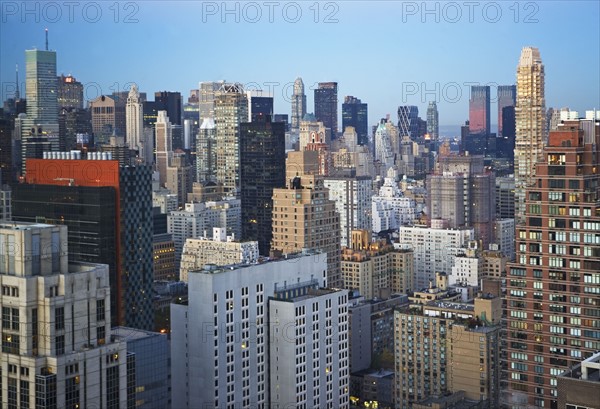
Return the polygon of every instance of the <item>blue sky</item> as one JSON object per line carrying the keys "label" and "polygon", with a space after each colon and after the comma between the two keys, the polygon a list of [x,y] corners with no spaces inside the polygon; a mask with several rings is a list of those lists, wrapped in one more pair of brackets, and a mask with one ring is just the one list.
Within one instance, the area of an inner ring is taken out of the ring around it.
{"label": "blue sky", "polygon": [[[188,1],[172,2],[143,1],[131,2],[31,2],[25,7],[23,2],[2,0],[1,5],[0,36],[0,78],[3,100],[13,87],[15,63],[21,67],[22,93],[24,89],[24,49],[44,48],[44,27],[50,29],[50,48],[58,52],[58,73],[71,74],[85,84],[87,98],[127,88],[127,83],[136,82],[148,95],[160,90],[181,91],[185,99],[198,82],[225,79],[263,88],[273,87],[276,113],[290,113],[289,86],[297,76],[303,77],[307,90],[308,110],[313,111],[313,85],[320,81],[338,81],[340,101],[346,95],[354,95],[369,104],[369,122],[373,124],[388,113],[395,119],[397,106],[403,104],[417,105],[423,118],[428,100],[437,99],[441,125],[458,125],[468,118],[469,83],[490,84],[495,97],[495,85],[514,84],[516,67],[522,46],[539,47],[546,71],[546,105],[583,111],[600,105],[600,1],[565,2],[555,1],[524,2],[460,1],[456,2],[366,1],[316,2],[311,1],[203,2]],[[492,124],[496,122],[495,105],[492,101]]]}

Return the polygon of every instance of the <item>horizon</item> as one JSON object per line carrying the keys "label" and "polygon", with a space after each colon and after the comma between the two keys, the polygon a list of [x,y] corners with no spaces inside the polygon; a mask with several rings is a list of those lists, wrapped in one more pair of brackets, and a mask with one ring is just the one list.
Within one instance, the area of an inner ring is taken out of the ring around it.
{"label": "horizon", "polygon": [[[29,9],[16,2],[2,2],[2,24],[0,28],[0,74],[3,101],[13,95],[16,63],[19,67],[20,93],[25,96],[24,54],[34,44],[43,50],[45,28],[49,29],[49,49],[57,52],[57,75],[69,74],[84,84],[84,98],[88,100],[117,91],[127,91],[132,81],[150,97],[160,89],[180,92],[184,102],[199,82],[224,79],[256,88],[273,89],[275,113],[290,114],[290,86],[298,75],[304,79],[308,112],[314,111],[313,90],[318,82],[338,81],[338,116],[344,96],[353,95],[368,104],[369,125],[388,115],[396,121],[398,105],[417,105],[420,117],[425,118],[428,100],[437,101],[441,126],[460,126],[467,120],[470,85],[491,85],[491,126],[497,125],[496,85],[515,85],[516,68],[522,48],[530,44],[539,48],[546,73],[546,108],[566,107],[582,113],[600,106],[600,53],[588,52],[594,48],[600,50],[600,4],[596,2],[518,2],[511,4],[483,2],[467,7],[465,3],[445,2],[427,3],[425,9],[419,2],[358,2],[346,1],[308,4],[291,2],[274,2],[274,9],[255,2],[231,2],[226,10],[217,2],[174,2],[166,5],[143,1],[110,4],[88,3],[71,6],[67,3],[37,3]],[[585,63],[573,64],[572,56],[585,56]],[[210,38],[210,46],[202,44],[202,38]],[[164,24],[176,20],[180,24]]]}

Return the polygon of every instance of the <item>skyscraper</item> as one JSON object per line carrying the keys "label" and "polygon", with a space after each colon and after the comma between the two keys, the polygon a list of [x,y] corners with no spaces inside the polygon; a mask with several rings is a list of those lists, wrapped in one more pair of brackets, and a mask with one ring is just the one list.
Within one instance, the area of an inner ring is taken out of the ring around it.
{"label": "skyscraper", "polygon": [[264,117],[268,115],[272,120],[273,116],[273,106],[274,102],[273,95],[269,92],[258,90],[248,90],[246,93],[248,100],[248,117],[247,122],[251,122],[264,120]]}
{"label": "skyscraper", "polygon": [[68,108],[83,109],[83,103],[84,99],[83,90],[83,84],[70,75],[66,76],[62,75],[57,78],[58,84],[58,92],[57,101],[59,109]]}
{"label": "skyscraper", "polygon": [[285,167],[285,124],[281,122],[271,122],[270,116],[258,117],[256,121],[240,124],[240,167],[242,215],[242,240],[258,240],[260,255],[269,256],[272,235],[273,189],[285,187],[285,175],[282,171]]}
{"label": "skyscraper", "polygon": [[215,95],[218,90],[224,85],[224,81],[220,81],[218,82],[201,82],[199,85],[199,99],[198,104],[199,108],[199,118],[200,122],[205,118],[215,118]]}
{"label": "skyscraper", "polygon": [[292,99],[291,116],[291,131],[298,132],[300,127],[300,123],[303,119],[307,109],[306,102],[306,97],[304,89],[304,84],[302,78],[298,77],[294,83]]}
{"label": "skyscraper", "polygon": [[502,137],[505,136],[503,132],[504,126],[504,118],[503,110],[508,107],[514,107],[516,103],[516,85],[509,85],[505,86],[498,86],[498,93],[497,97],[498,109],[498,137]]}
{"label": "skyscraper", "polygon": [[158,110],[163,110],[167,111],[167,115],[173,125],[182,126],[182,98],[180,92],[161,91],[159,92],[155,92],[155,101]]}
{"label": "skyscraper", "polygon": [[225,193],[235,195],[239,194],[240,182],[240,123],[247,119],[248,111],[248,105],[246,95],[241,84],[237,83],[234,84],[224,83],[215,95],[215,115],[216,137],[216,166],[217,182],[223,185]]}
{"label": "skyscraper", "polygon": [[469,132],[472,134],[478,134],[489,135],[490,131],[490,86],[471,86],[471,93],[469,103]]}
{"label": "skyscraper", "polygon": [[197,174],[196,181],[201,183],[212,182],[216,182],[216,129],[215,122],[213,118],[208,117],[203,119],[197,136],[196,151],[196,168]]}
{"label": "skyscraper", "polygon": [[159,173],[159,182],[160,186],[165,186],[167,179],[167,169],[170,165],[172,154],[172,125],[166,111],[158,111],[158,115],[155,126],[156,167]]}
{"label": "skyscraper", "polygon": [[128,354],[126,342],[112,339],[111,333],[109,276],[107,265],[73,262],[66,248],[68,228],[38,223],[12,223],[0,225],[0,238],[2,247],[12,249],[0,262],[0,278],[2,285],[0,304],[3,313],[1,362],[5,368],[0,375],[3,392],[0,403],[3,408],[70,408],[87,407],[126,408],[135,407],[135,356]]}
{"label": "skyscraper", "polygon": [[398,122],[399,134],[400,138],[405,136],[409,136],[413,140],[417,139],[418,135],[418,107],[414,106],[409,106],[406,105],[398,107]]}
{"label": "skyscraper", "polygon": [[329,199],[329,192],[324,186],[323,177],[316,174],[319,168],[317,151],[303,151],[301,152],[289,152],[286,164],[286,177],[287,187],[274,189],[273,194],[273,239],[271,247],[271,253],[292,254],[305,249],[317,249],[327,253],[327,286],[341,288],[342,284],[340,266],[340,217],[335,208],[335,202]]}
{"label": "skyscraper", "polygon": [[517,223],[523,223],[525,211],[525,191],[527,187],[533,185],[536,180],[536,169],[535,164],[541,157],[543,146],[545,142],[545,99],[544,86],[545,75],[539,49],[525,46],[522,51],[517,70],[517,96],[515,114],[516,129],[514,159],[515,189],[515,216]]}
{"label": "skyscraper", "polygon": [[25,50],[26,70],[26,83],[27,115],[23,121],[21,130],[22,140],[22,150],[23,166],[25,166],[25,158],[30,157],[41,158],[44,150],[59,151],[59,125],[58,118],[59,108],[57,99],[58,91],[58,82],[56,72],[56,52],[47,50]]}
{"label": "skyscraper", "polygon": [[437,106],[435,101],[430,101],[428,106],[427,113],[427,132],[429,135],[431,140],[437,141],[439,137],[439,124],[438,111]]}
{"label": "skyscraper", "polygon": [[318,88],[314,90],[314,98],[315,114],[317,121],[323,122],[324,126],[330,130],[331,134],[331,139],[335,139],[337,137],[338,125],[338,109],[337,105],[338,101],[338,93],[337,95],[338,86],[337,82],[325,82],[321,83],[318,83]]}
{"label": "skyscraper", "polygon": [[361,102],[361,100],[352,96],[346,96],[342,105],[342,129],[344,130],[349,126],[354,127],[358,137],[358,145],[368,145],[368,115],[367,104]]}
{"label": "skyscraper", "polygon": [[126,138],[129,148],[133,150],[140,150],[140,157],[146,157],[141,153],[143,144],[142,144],[144,132],[143,131],[143,105],[140,99],[140,95],[136,84],[133,84],[128,95],[126,107]]}
{"label": "skyscraper", "polygon": [[526,221],[516,227],[516,261],[507,265],[507,306],[508,385],[512,401],[507,403],[514,407],[557,407],[557,376],[600,349],[600,205],[600,177],[596,169],[600,166],[600,122],[592,120],[567,121],[549,134],[548,145],[542,150],[542,158],[536,165],[536,183],[525,187],[525,212],[521,214]]}
{"label": "skyscraper", "polygon": [[88,153],[88,159],[28,159],[26,183],[18,184],[13,193],[13,220],[32,222],[39,221],[55,224],[63,224],[69,227],[69,252],[76,261],[109,264],[112,320],[114,325],[122,325],[149,330],[153,329],[152,286],[152,245],[153,227],[151,185],[152,169],[147,165],[121,166],[117,160],[100,160],[100,153]]}

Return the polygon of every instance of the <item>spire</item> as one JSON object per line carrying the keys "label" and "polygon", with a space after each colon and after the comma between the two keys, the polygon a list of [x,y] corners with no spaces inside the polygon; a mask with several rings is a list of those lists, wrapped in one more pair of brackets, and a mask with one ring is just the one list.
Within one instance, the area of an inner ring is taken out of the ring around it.
{"label": "spire", "polygon": [[18,64],[16,64],[16,83],[15,100],[16,100],[20,99],[19,84],[18,68]]}
{"label": "spire", "polygon": [[46,39],[45,44],[45,50],[47,51],[49,50],[48,45],[48,30],[46,27],[45,31],[45,35]]}

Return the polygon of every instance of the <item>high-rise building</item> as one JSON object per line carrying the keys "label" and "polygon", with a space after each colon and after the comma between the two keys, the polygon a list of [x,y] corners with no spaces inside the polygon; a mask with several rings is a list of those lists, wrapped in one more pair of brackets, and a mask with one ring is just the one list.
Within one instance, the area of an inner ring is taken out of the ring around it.
{"label": "high-rise building", "polygon": [[66,76],[62,75],[57,77],[58,85],[58,90],[57,101],[59,110],[67,108],[82,109],[84,108],[83,101],[84,103],[83,84],[70,75]]}
{"label": "high-rise building", "polygon": [[428,287],[430,282],[434,280],[436,272],[450,273],[454,263],[454,259],[458,254],[462,254],[463,250],[473,238],[473,229],[448,229],[428,228],[424,226],[401,226],[399,229],[398,247],[404,249],[412,249],[414,254],[415,264],[414,277],[413,282],[416,289],[423,289]]}
{"label": "high-rise building", "polygon": [[368,108],[366,103],[362,103],[361,100],[352,96],[346,96],[342,105],[342,129],[344,130],[349,126],[353,126],[358,136],[358,145],[367,145],[369,141],[368,138]]}
{"label": "high-rise building", "polygon": [[471,93],[469,101],[469,132],[472,134],[477,134],[490,135],[490,86],[471,86]]}
{"label": "high-rise building", "polygon": [[504,86],[500,85],[502,86],[498,86],[497,92],[498,116],[498,137],[504,137],[505,135],[503,131],[504,129],[504,116],[503,112],[505,108],[512,107],[516,106],[516,85],[508,85]]}
{"label": "high-rise building", "polygon": [[170,393],[171,385],[170,359],[169,342],[166,334],[141,330],[128,327],[114,327],[111,332],[115,340],[126,343],[128,353],[135,354],[135,383],[136,387],[135,400],[135,409],[170,408],[171,397]]}
{"label": "high-rise building", "polygon": [[246,93],[248,100],[248,117],[247,122],[264,121],[265,117],[273,118],[273,109],[274,99],[272,93],[260,90],[248,90]]}
{"label": "high-rise building", "polygon": [[56,52],[47,50],[25,50],[26,72],[26,86],[27,114],[21,123],[22,149],[22,158],[23,168],[25,164],[25,158],[41,158],[43,151],[53,150],[57,152],[60,148],[58,115],[59,107],[57,99],[58,91],[58,82],[56,72]]}
{"label": "high-rise building", "polygon": [[515,203],[515,182],[514,177],[498,177],[496,180],[496,219],[514,219]]}
{"label": "high-rise building", "polygon": [[536,162],[541,159],[542,151],[546,136],[545,105],[545,94],[544,90],[545,82],[544,66],[538,48],[525,47],[522,51],[517,70],[517,96],[515,110],[516,129],[514,159],[515,189],[515,215],[517,223],[521,224],[525,222],[525,190],[536,182]]}
{"label": "high-rise building", "polygon": [[220,81],[218,82],[201,82],[199,85],[199,120],[201,121],[205,118],[215,118],[215,95],[218,90],[224,85],[225,81]]}
{"label": "high-rise building", "polygon": [[384,294],[405,294],[413,290],[414,266],[413,251],[405,249],[395,249],[393,245],[387,244],[385,239],[372,242],[370,232],[363,230],[353,230],[350,246],[342,248],[341,267],[343,283],[343,288],[356,290],[367,299],[384,298]]}
{"label": "high-rise building", "polygon": [[119,128],[118,117],[122,115],[125,118],[125,104],[122,106],[116,102],[113,96],[102,95],[89,102],[92,121],[92,129],[94,136],[94,144],[97,145],[107,144],[111,136],[125,136],[125,129]]}
{"label": "high-rise building", "polygon": [[404,196],[393,176],[393,168],[384,180],[384,184],[380,189],[378,195],[373,195],[371,199],[372,207],[372,232],[377,233],[388,231],[395,231],[400,225],[412,224],[416,218],[416,205],[415,200]]}
{"label": "high-rise building", "polygon": [[343,290],[322,290],[326,280],[325,253],[310,255],[291,255],[286,259],[255,264],[225,267],[208,266],[204,270],[192,272],[189,276],[189,302],[171,305],[172,342],[171,346],[172,378],[172,407],[177,408],[195,408],[201,402],[209,407],[219,408],[235,402],[245,407],[283,408],[301,401],[308,407],[323,407],[348,408],[348,355],[347,293]]}
{"label": "high-rise building", "polygon": [[70,261],[67,246],[67,227],[33,223],[0,224],[0,239],[2,247],[11,249],[0,261],[0,279],[2,283],[2,296],[0,300],[3,315],[1,360],[3,368],[0,378],[3,388],[0,404],[4,408],[25,408],[34,407],[57,408],[100,407],[117,408],[135,408],[135,356],[128,353],[126,343],[111,338],[111,319],[109,273],[106,265]]}
{"label": "high-rise building", "polygon": [[395,310],[395,408],[411,408],[416,401],[461,391],[470,399],[480,403],[481,407],[499,407],[500,361],[499,357],[501,302],[500,298],[484,297],[476,298],[473,304],[452,302],[452,292],[448,290],[445,283],[438,281],[438,285],[430,286],[427,299],[433,299],[424,305],[412,304],[410,311]]}
{"label": "high-rise building", "polygon": [[543,149],[535,171],[535,184],[525,187],[525,222],[516,227],[516,262],[508,264],[507,289],[507,304],[508,388],[512,396],[511,406],[557,407],[557,376],[600,349],[600,339],[598,309],[600,302],[600,199],[599,193],[600,177],[596,170],[600,164],[600,122],[592,120],[565,122],[549,135],[548,145]]}
{"label": "high-rise building", "polygon": [[[335,202],[329,198],[329,191],[325,188],[322,176],[316,175],[318,153],[314,151],[305,151],[301,152],[290,152],[286,162],[287,188],[273,189],[273,240],[271,246],[271,253],[292,254],[305,249],[316,249],[327,253],[327,286],[341,289],[342,283],[340,269],[340,226],[339,215],[335,209]],[[312,174],[304,173],[312,170]]]}
{"label": "high-rise building", "polygon": [[431,140],[436,141],[439,139],[439,116],[436,101],[430,101],[428,106],[427,113],[427,121],[426,119],[427,127],[427,132]]}
{"label": "high-rise building", "polygon": [[483,241],[483,248],[487,248],[490,243],[494,242],[493,234],[496,217],[496,192],[495,177],[493,173],[484,171],[483,157],[477,156],[447,156],[439,158],[436,171],[427,176],[427,188],[428,192],[427,201],[430,220],[433,226],[435,221],[442,222],[445,228],[456,228],[473,227],[475,235],[474,239]]}
{"label": "high-rise building", "polygon": [[203,118],[197,137],[196,148],[196,173],[197,171],[196,181],[201,183],[212,182],[216,182],[216,159],[217,155],[216,140],[216,126],[213,118]]}
{"label": "high-rise building", "polygon": [[240,173],[241,184],[240,195],[242,207],[242,240],[258,240],[260,253],[265,256],[269,256],[272,236],[273,189],[285,187],[285,175],[282,171],[285,167],[285,124],[280,122],[271,122],[270,115],[257,116],[254,121],[240,124]]}
{"label": "high-rise building", "polygon": [[16,169],[14,169],[14,147],[15,143],[13,140],[13,134],[15,122],[11,117],[0,115],[0,169],[2,181],[0,182],[11,184],[16,180]]}
{"label": "high-rise building", "polygon": [[395,153],[394,155],[392,136],[389,133],[383,118],[374,132],[374,155],[376,160],[379,161],[380,169],[380,174],[386,175],[389,169],[394,166]]}
{"label": "high-rise building", "polygon": [[168,231],[172,236],[175,245],[176,253],[176,262],[178,266],[183,247],[187,238],[199,238],[204,236],[214,228],[219,227],[225,229],[226,234],[237,238],[241,237],[241,203],[239,199],[231,198],[220,201],[208,201],[200,203],[186,203],[184,209],[172,212],[167,217]]}
{"label": "high-rise building", "polygon": [[152,241],[153,231],[151,187],[151,167],[143,165],[121,166],[117,160],[96,160],[94,153],[88,153],[88,160],[70,159],[28,159],[26,183],[15,186],[13,193],[13,219],[19,221],[34,222],[38,221],[55,224],[63,224],[69,227],[68,247],[74,261],[108,264],[111,288],[111,307],[113,324],[149,330],[153,328],[152,289]]}
{"label": "high-rise building", "polygon": [[315,114],[317,121],[323,122],[324,126],[330,130],[331,134],[331,139],[335,139],[337,137],[338,127],[338,86],[337,82],[323,82],[318,84],[318,88],[314,90],[314,100]]}
{"label": "high-rise building", "polygon": [[309,143],[314,143],[323,142],[326,144],[330,142],[330,136],[323,122],[317,121],[314,115],[310,114],[306,114],[304,118],[300,121],[299,130],[299,151],[304,151]]}
{"label": "high-rise building", "polygon": [[324,180],[324,187],[329,190],[329,199],[334,201],[336,211],[339,215],[340,237],[341,246],[349,246],[352,230],[361,229],[370,231],[372,227],[371,210],[371,202],[373,181],[370,176],[327,176]]}
{"label": "high-rise building", "polygon": [[223,186],[226,193],[236,196],[239,194],[240,184],[240,123],[245,121],[248,115],[248,105],[246,95],[241,84],[228,84],[224,83],[215,94],[216,158],[216,170],[217,182]]}
{"label": "high-rise building", "polygon": [[407,136],[412,140],[416,140],[418,137],[418,106],[409,106],[405,105],[398,107],[398,121],[399,137],[401,138]]}
{"label": "high-rise building", "polygon": [[304,117],[307,112],[306,97],[304,89],[304,84],[302,78],[298,77],[294,82],[292,99],[291,116],[291,130],[295,132],[299,132],[300,124]]}
{"label": "high-rise building", "polygon": [[129,92],[126,105],[126,140],[130,149],[139,151],[139,156],[143,158],[147,156],[142,153],[145,147],[143,143],[144,136],[143,111],[143,105],[140,99],[139,91],[136,84],[133,84]]}
{"label": "high-rise building", "polygon": [[156,162],[156,167],[159,173],[159,184],[161,187],[166,185],[167,179],[167,168],[170,166],[173,153],[172,142],[172,125],[166,111],[158,111],[158,115],[155,126],[155,140]]}
{"label": "high-rise building", "polygon": [[192,166],[189,164],[187,156],[184,151],[178,150],[172,154],[170,165],[167,167],[166,176],[166,180],[165,187],[173,194],[177,195],[177,201],[178,207],[182,208],[185,204],[187,200],[187,195],[192,192],[193,176],[194,172]]}
{"label": "high-rise building", "polygon": [[167,112],[167,115],[173,125],[181,126],[183,122],[182,109],[182,98],[180,92],[161,91],[159,92],[155,92],[155,102],[157,106],[157,110],[163,110]]}

